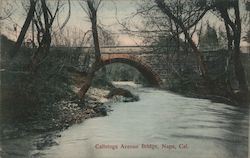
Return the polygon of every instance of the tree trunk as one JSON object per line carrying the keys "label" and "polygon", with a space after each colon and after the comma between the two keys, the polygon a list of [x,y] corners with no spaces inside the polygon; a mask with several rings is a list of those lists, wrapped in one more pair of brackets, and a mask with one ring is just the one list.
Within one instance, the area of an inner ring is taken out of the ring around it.
{"label": "tree trunk", "polygon": [[45,27],[42,38],[41,42],[39,42],[39,46],[37,50],[34,53],[31,58],[31,63],[32,61],[30,68],[31,66],[31,71],[35,72],[40,64],[43,63],[44,60],[47,56],[49,52],[51,43],[51,32],[50,30],[52,26],[53,21],[50,21],[50,19],[48,13],[49,11],[45,0],[41,0],[41,5],[43,13],[43,16]]}
{"label": "tree trunk", "polygon": [[184,32],[185,37],[188,41],[188,42],[196,55],[197,58],[197,62],[201,70],[202,76],[206,81],[209,81],[208,70],[207,71],[207,66],[205,62],[204,57],[202,53],[202,52],[199,51],[196,45],[192,39],[191,38],[187,31],[188,30],[185,30],[185,28],[181,28],[184,29]]}
{"label": "tree trunk", "polygon": [[240,58],[240,49],[241,31],[241,23],[239,7],[239,1],[235,1],[234,3],[235,3],[234,7],[235,13],[235,27],[236,25],[234,32],[234,39],[235,37],[234,44],[234,53],[233,58],[234,56],[235,71],[236,77],[239,83],[239,88],[242,93],[248,93],[248,87],[246,79],[245,71]]}
{"label": "tree trunk", "polygon": [[78,93],[80,99],[84,99],[84,97],[90,87],[91,87],[92,81],[94,77],[94,73],[92,73],[88,75],[85,81],[81,87],[81,88]]}
{"label": "tree trunk", "polygon": [[36,8],[36,4],[37,0],[33,1],[35,0],[30,0],[30,6],[29,11],[27,15],[26,19],[24,23],[20,33],[14,47],[11,53],[11,57],[14,57],[19,50],[22,44],[25,37],[27,31],[34,16],[35,8]]}
{"label": "tree trunk", "polygon": [[239,90],[243,93],[247,93],[248,91],[248,87],[246,79],[246,77],[243,65],[242,64],[240,57],[240,50],[237,48],[235,48],[233,57],[234,59],[235,74],[239,84]]}
{"label": "tree trunk", "polygon": [[97,25],[97,11],[93,4],[94,2],[90,0],[87,0],[87,2],[89,9],[91,13],[90,18],[92,26],[92,34],[94,43],[95,53],[95,62],[98,63],[101,61],[101,56],[99,42],[98,32]]}
{"label": "tree trunk", "polygon": [[225,20],[224,22],[226,30],[227,37],[228,43],[227,41],[228,49],[228,53],[226,58],[225,73],[225,83],[227,88],[230,93],[232,93],[232,89],[233,90],[231,85],[230,76],[230,63],[232,59],[233,49],[232,51],[233,45],[232,47],[233,43],[233,37],[232,37],[229,25],[228,25]]}
{"label": "tree trunk", "polygon": [[217,7],[219,12],[220,12],[221,16],[223,19],[226,27],[228,42],[229,51],[231,51],[233,52],[232,56],[234,67],[235,75],[237,80],[239,84],[239,88],[241,96],[240,97],[241,101],[246,99],[246,97],[248,93],[248,87],[246,79],[246,75],[240,57],[240,50],[241,30],[241,23],[239,7],[239,2],[240,1],[236,0],[232,2],[235,18],[236,19],[232,20],[231,19],[228,12],[228,8],[221,6]]}
{"label": "tree trunk", "polygon": [[87,0],[88,7],[91,14],[90,13],[90,18],[92,26],[92,34],[94,43],[95,53],[95,62],[94,62],[88,75],[86,81],[82,87],[81,88],[78,94],[81,100],[82,99],[83,99],[86,93],[90,87],[96,71],[98,70],[101,65],[101,55],[100,51],[99,40],[97,26],[97,8],[94,7],[93,1],[89,0]]}

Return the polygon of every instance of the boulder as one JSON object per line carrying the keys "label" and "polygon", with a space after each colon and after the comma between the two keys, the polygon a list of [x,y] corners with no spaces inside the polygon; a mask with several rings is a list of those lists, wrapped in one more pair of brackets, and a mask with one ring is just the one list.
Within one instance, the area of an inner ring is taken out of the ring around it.
{"label": "boulder", "polygon": [[113,89],[112,89],[106,97],[109,99],[113,98],[115,96],[121,96],[127,98],[123,101],[125,102],[127,102],[138,101],[139,99],[139,97],[134,95],[128,90],[121,88],[115,88]]}

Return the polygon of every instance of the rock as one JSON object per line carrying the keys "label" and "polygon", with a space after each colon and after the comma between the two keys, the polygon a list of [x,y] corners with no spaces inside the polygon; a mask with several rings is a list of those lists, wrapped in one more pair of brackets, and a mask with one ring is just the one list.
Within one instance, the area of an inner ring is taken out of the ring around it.
{"label": "rock", "polygon": [[103,104],[103,103],[95,101],[89,101],[87,107],[94,108],[98,106],[102,106]]}
{"label": "rock", "polygon": [[107,116],[107,107],[105,106],[100,106],[98,107],[97,107],[94,109],[96,113],[101,114],[103,116]]}
{"label": "rock", "polygon": [[139,99],[139,97],[134,95],[129,91],[125,89],[121,88],[114,88],[116,89],[112,89],[110,92],[106,97],[109,98],[109,99],[114,97],[115,96],[121,96],[126,98],[122,100],[125,102],[129,102],[138,101]]}
{"label": "rock", "polygon": [[133,97],[133,94],[129,91],[125,89],[119,88],[114,88],[116,89],[112,89],[107,96],[108,99],[109,97],[109,99],[113,97],[113,96],[117,96],[118,94],[118,96],[129,97]]}
{"label": "rock", "polygon": [[124,102],[130,102],[139,101],[139,97],[137,96],[135,96],[131,98],[126,98],[125,97]]}

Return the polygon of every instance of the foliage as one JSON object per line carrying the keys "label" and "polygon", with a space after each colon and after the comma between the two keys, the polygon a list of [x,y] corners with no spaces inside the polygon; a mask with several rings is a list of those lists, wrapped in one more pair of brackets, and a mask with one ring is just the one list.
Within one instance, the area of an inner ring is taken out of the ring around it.
{"label": "foliage", "polygon": [[[193,69],[187,68],[182,71],[181,71],[179,75],[178,75],[175,73],[171,74],[167,80],[168,82],[168,88],[173,91],[176,92],[183,94],[190,93],[197,91],[198,87],[197,86],[197,82],[200,80],[199,75],[192,70]],[[181,77],[179,76],[180,74],[181,76]]]}
{"label": "foliage", "polygon": [[243,40],[249,43],[250,43],[250,29],[245,36],[244,35]]}
{"label": "foliage", "polygon": [[225,28],[220,27],[218,31],[218,35],[217,33],[218,37],[218,40],[220,48],[227,48],[227,35],[225,31],[222,30]]}
{"label": "foliage", "polygon": [[[9,92],[7,96],[6,104],[13,101],[18,104],[25,104],[30,103],[28,104],[50,105],[59,100],[73,94],[71,88],[69,87],[71,82],[68,77],[68,73],[64,66],[68,64],[70,59],[67,52],[61,52],[56,50],[52,50],[46,61],[39,67],[39,71],[34,73],[27,71],[30,61],[30,56],[33,50],[23,47],[18,55],[13,59],[8,58],[8,55],[4,55],[1,59],[1,65],[4,70],[1,74],[1,87],[3,91]],[[0,51],[3,53],[8,54],[10,49],[6,49],[6,51]],[[2,40],[1,43],[10,43],[10,41]]]}
{"label": "foliage", "polygon": [[210,50],[212,47],[212,49],[217,48],[219,48],[219,42],[218,37],[216,31],[214,27],[210,26],[209,22],[207,22],[207,27],[204,33],[201,34],[199,38],[199,48],[202,50],[208,50],[206,49]]}
{"label": "foliage", "polygon": [[119,63],[114,63],[116,64],[107,65],[106,68],[107,77],[109,80],[116,81],[134,81],[135,83],[146,84],[146,80],[144,78],[138,70],[128,65]]}

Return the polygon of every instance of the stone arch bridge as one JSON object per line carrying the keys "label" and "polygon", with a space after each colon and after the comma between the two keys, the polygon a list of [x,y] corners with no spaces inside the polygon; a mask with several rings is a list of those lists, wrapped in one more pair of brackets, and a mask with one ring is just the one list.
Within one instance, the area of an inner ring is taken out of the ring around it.
{"label": "stone arch bridge", "polygon": [[[186,59],[179,60],[178,62],[172,61],[173,58],[180,58],[179,56],[173,57],[172,55],[180,54],[180,52],[174,53],[176,50],[169,48],[165,52],[161,52],[157,51],[157,48],[149,46],[114,46],[112,47],[101,47],[101,59],[103,62],[104,66],[109,64],[116,63],[122,63],[127,64],[137,69],[145,78],[153,86],[160,87],[164,87],[165,81],[169,77],[169,72],[173,71],[178,64],[183,61],[187,61],[189,62],[182,65],[186,65],[190,68],[191,67],[195,71],[199,71],[197,67],[195,58],[192,52],[190,56],[189,54],[188,60]],[[77,47],[76,50],[79,50],[84,53],[89,52],[93,52],[93,47]],[[206,56],[207,61],[215,57],[209,52],[218,52],[218,50],[208,50],[210,56]],[[184,50],[182,53],[186,53]],[[211,53],[214,54],[219,54],[217,53]],[[222,54],[224,53],[219,53]]]}
{"label": "stone arch bridge", "polygon": [[137,54],[137,55],[129,53],[102,53],[101,58],[105,66],[106,65],[114,63],[122,63],[127,64],[137,69],[148,81],[151,85],[156,86],[160,86],[162,83],[161,75],[159,72],[161,71],[157,71],[153,65],[144,57]]}
{"label": "stone arch bridge", "polygon": [[142,75],[148,81],[151,86],[160,87],[162,87],[164,81],[167,76],[168,72],[168,64],[167,60],[168,56],[164,53],[155,52],[153,47],[148,47],[150,46],[145,47],[131,46],[120,46],[116,47],[102,47],[101,50],[101,59],[104,65],[106,65],[114,63],[123,63],[131,66],[137,69]]}

